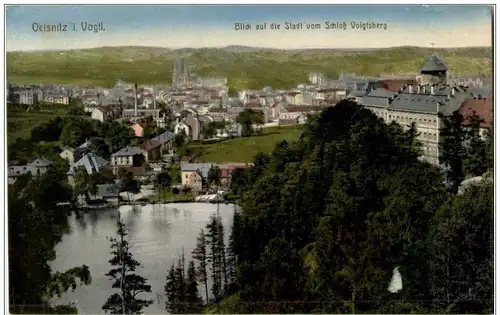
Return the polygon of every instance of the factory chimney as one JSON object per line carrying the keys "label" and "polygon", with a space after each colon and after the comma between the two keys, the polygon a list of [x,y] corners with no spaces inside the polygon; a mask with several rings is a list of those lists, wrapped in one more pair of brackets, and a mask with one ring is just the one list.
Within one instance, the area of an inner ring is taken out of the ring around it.
{"label": "factory chimney", "polygon": [[137,118],[138,116],[138,111],[137,94],[137,84],[135,84],[134,89],[134,117]]}
{"label": "factory chimney", "polygon": [[156,85],[153,85],[153,109],[157,110],[156,109]]}

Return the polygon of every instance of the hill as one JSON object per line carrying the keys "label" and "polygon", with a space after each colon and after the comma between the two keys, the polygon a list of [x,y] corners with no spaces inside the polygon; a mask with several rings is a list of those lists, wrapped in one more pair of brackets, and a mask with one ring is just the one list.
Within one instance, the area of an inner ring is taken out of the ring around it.
{"label": "hill", "polygon": [[[239,46],[230,46],[223,48],[173,49],[154,47],[128,47],[105,47],[89,49],[58,51],[6,52],[7,81],[11,83],[97,84],[110,87],[119,79],[140,84],[169,84],[171,80],[173,65],[177,56],[188,59],[194,73],[204,76],[223,76],[228,78],[229,85],[232,89],[255,88],[270,86],[277,88],[291,88],[307,80],[307,73],[315,71],[324,72],[336,78],[342,71],[362,75],[375,76],[381,73],[415,73],[432,52],[430,49],[417,47],[399,47],[383,49],[351,50],[326,49],[292,50],[263,49]],[[454,73],[464,75],[490,75],[492,71],[492,49],[483,47],[470,48],[436,49],[433,50],[447,62]]]}

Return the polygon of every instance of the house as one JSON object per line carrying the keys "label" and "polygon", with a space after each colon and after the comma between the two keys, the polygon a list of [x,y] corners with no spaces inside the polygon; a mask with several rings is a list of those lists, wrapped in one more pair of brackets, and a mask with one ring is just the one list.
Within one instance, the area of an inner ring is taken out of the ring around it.
{"label": "house", "polygon": [[9,166],[8,173],[8,184],[13,184],[18,177],[25,175],[31,174],[32,176],[36,176],[41,175],[46,172],[49,166],[52,165],[52,161],[46,160],[48,159],[39,158],[26,165],[17,165]]}
{"label": "house", "polygon": [[75,149],[71,148],[63,148],[63,150],[60,154],[60,157],[68,161],[68,162],[71,166],[74,162],[74,155]]}
{"label": "house", "polygon": [[161,146],[162,154],[171,154],[173,153],[174,145],[175,134],[171,132],[167,131],[151,139],[160,142]]}
{"label": "house", "polygon": [[188,135],[191,140],[196,140],[200,139],[202,125],[198,119],[197,117],[192,116],[188,116],[183,120],[185,124],[189,126],[189,130],[190,132]]}
{"label": "house", "polygon": [[130,128],[133,130],[135,137],[143,137],[144,131],[144,126],[140,123],[135,123],[130,125]]}
{"label": "house", "polygon": [[181,171],[182,185],[184,186],[191,187],[193,190],[198,191],[202,190],[203,186],[203,182],[208,176],[209,170],[216,164],[206,163],[189,163],[181,162]]}
{"label": "house", "polygon": [[174,132],[176,135],[181,133],[184,132],[186,136],[188,136],[189,137],[191,133],[191,128],[185,122],[181,121],[174,126]]}
{"label": "house", "polygon": [[299,117],[301,122],[307,119],[307,115],[317,113],[321,111],[323,107],[308,105],[297,105],[295,106],[289,106],[285,108],[280,114],[279,119],[279,125],[299,124]]}
{"label": "house", "polygon": [[113,205],[118,205],[119,203],[119,193],[120,187],[116,184],[99,184],[101,185],[97,185],[97,192],[94,199],[98,200],[102,200],[107,202]]}
{"label": "house", "polygon": [[130,147],[126,147],[111,155],[111,164],[113,168],[114,173],[117,174],[118,168],[122,167],[141,166],[142,162],[148,162],[148,153],[144,150],[138,147],[134,147],[128,146]]}
{"label": "house", "polygon": [[68,181],[72,186],[75,182],[75,177],[76,173],[79,168],[83,168],[89,176],[90,174],[99,173],[101,169],[106,167],[110,165],[110,162],[103,158],[92,153],[86,154],[80,159],[72,165],[70,167],[67,173]]}
{"label": "house", "polygon": [[113,109],[110,107],[106,107],[102,106],[100,107],[94,108],[91,112],[91,118],[97,120],[101,122],[103,122],[107,119],[113,116]]}
{"label": "house", "polygon": [[139,146],[142,150],[146,151],[148,156],[148,161],[160,161],[162,158],[162,143],[159,141],[152,139],[146,141]]}
{"label": "house", "polygon": [[219,167],[221,171],[220,177],[221,179],[221,184],[225,185],[229,185],[232,172],[238,169],[245,169],[251,166],[252,165],[246,164],[220,164]]}
{"label": "house", "polygon": [[493,106],[491,98],[476,97],[474,98],[465,100],[461,105],[459,109],[459,113],[461,113],[465,119],[464,124],[466,126],[470,125],[470,120],[467,118],[474,114],[483,120],[480,124],[480,131],[481,135],[484,139],[488,130],[492,128],[493,120]]}
{"label": "house", "polygon": [[69,98],[67,95],[59,94],[49,94],[44,97],[44,101],[50,103],[56,104],[67,105],[69,104]]}
{"label": "house", "polygon": [[302,92],[296,91],[292,91],[285,93],[285,101],[290,104],[294,105],[298,103],[300,103],[299,104],[303,102],[303,97]]}
{"label": "house", "polygon": [[91,152],[92,150],[92,142],[89,140],[86,141],[86,142],[76,148],[75,147],[73,159],[74,161],[78,161],[80,159],[86,154]]}

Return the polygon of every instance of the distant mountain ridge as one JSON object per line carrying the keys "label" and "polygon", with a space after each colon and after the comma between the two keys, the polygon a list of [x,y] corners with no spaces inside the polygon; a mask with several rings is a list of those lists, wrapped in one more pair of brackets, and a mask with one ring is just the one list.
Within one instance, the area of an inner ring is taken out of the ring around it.
{"label": "distant mountain ridge", "polygon": [[377,76],[382,73],[406,74],[417,73],[424,62],[431,54],[436,54],[446,61],[452,72],[462,75],[491,75],[493,49],[489,47],[447,48],[431,48],[407,46],[384,48],[347,49],[339,48],[326,49],[318,48],[289,50],[232,45],[220,48],[176,48],[127,46],[51,51],[28,51],[7,52],[6,61],[7,81],[15,83],[96,84],[104,86],[113,86],[119,79],[140,84],[170,84],[175,60],[179,57],[188,62],[192,72],[200,76],[227,77],[229,86],[232,90],[261,88],[271,86],[278,89],[295,87],[300,83],[307,82],[309,72],[323,72],[334,78],[343,72],[369,76]]}

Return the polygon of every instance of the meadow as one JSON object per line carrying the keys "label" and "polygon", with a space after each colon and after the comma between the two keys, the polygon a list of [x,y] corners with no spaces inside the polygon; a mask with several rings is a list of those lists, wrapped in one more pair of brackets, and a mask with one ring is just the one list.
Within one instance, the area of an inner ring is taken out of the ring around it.
{"label": "meadow", "polygon": [[252,163],[255,155],[260,152],[270,154],[274,148],[275,144],[283,140],[293,141],[299,139],[302,131],[302,125],[295,125],[291,126],[287,126],[263,128],[262,133],[247,137],[238,138],[223,140],[218,142],[202,143],[196,143],[189,146],[201,154],[197,159],[202,162],[210,162],[218,164],[231,163]]}

